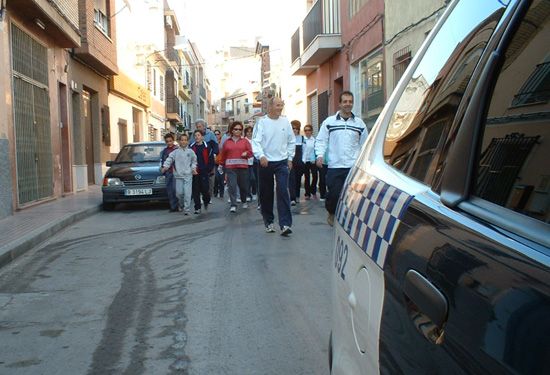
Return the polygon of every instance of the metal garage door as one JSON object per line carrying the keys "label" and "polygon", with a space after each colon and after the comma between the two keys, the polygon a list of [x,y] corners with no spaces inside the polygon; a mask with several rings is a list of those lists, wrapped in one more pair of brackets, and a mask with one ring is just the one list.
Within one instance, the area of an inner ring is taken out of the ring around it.
{"label": "metal garage door", "polygon": [[13,75],[13,101],[15,136],[18,196],[18,204],[24,204],[51,196],[53,192],[53,174],[49,102],[47,59],[47,49],[13,24],[11,30]]}

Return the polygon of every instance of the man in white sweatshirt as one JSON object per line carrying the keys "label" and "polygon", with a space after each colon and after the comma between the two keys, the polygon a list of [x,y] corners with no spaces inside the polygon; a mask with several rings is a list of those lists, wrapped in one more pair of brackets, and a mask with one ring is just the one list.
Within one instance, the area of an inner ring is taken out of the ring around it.
{"label": "man in white sweatshirt", "polygon": [[259,192],[261,211],[267,233],[275,233],[273,208],[274,198],[274,178],[276,182],[277,195],[277,208],[279,225],[283,236],[291,235],[292,218],[290,210],[290,200],[288,188],[289,171],[292,167],[292,161],[295,151],[295,136],[289,121],[281,115],[284,105],[283,99],[273,96],[268,103],[268,114],[259,120],[254,129],[252,140],[252,147],[254,155],[259,161],[260,165],[259,172]]}
{"label": "man in white sweatshirt", "polygon": [[325,206],[328,213],[327,223],[332,226],[334,222],[334,215],[336,211],[338,200],[346,178],[351,168],[354,164],[359,154],[362,145],[367,138],[368,132],[365,124],[361,118],[356,116],[352,113],[353,103],[353,94],[348,91],[344,91],[340,94],[339,101],[340,110],[333,116],[328,117],[322,124],[315,143],[315,153],[317,157],[316,163],[319,168],[322,168],[325,152],[328,147],[328,171],[326,177],[326,182],[328,190],[325,203]]}

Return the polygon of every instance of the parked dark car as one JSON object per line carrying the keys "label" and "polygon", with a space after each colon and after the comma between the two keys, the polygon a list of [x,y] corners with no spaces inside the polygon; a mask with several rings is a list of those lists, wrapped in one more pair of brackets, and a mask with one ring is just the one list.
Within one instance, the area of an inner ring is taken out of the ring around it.
{"label": "parked dark car", "polygon": [[550,0],[463,0],[451,2],[441,19],[413,60],[385,106],[347,180],[336,212],[333,269],[333,322],[329,353],[332,374],[550,374]]}
{"label": "parked dark car", "polygon": [[139,202],[168,201],[166,190],[165,178],[160,171],[160,155],[162,151],[166,146],[164,142],[139,142],[125,145],[120,151],[114,161],[108,161],[106,165],[110,167],[106,173],[103,182],[102,190],[103,196],[103,209],[110,210],[114,209],[116,203],[129,202]]}

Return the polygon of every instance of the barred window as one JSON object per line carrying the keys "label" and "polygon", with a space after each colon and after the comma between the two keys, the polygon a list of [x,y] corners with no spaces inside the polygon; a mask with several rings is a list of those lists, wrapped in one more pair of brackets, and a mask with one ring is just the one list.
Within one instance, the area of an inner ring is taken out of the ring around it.
{"label": "barred window", "polygon": [[546,61],[546,62],[536,65],[535,69],[520,90],[514,97],[512,103],[512,107],[516,107],[524,105],[540,103],[547,103],[550,98],[550,61]]}
{"label": "barred window", "polygon": [[393,70],[394,76],[393,87],[396,88],[397,84],[403,75],[410,62],[412,57],[410,49],[410,46],[408,46],[394,53],[393,60]]}

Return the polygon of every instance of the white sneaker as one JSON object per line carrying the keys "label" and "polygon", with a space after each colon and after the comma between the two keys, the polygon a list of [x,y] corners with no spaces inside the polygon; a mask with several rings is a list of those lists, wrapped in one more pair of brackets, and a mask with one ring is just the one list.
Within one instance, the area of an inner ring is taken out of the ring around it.
{"label": "white sneaker", "polygon": [[227,201],[229,203],[231,203],[231,199],[229,197]]}
{"label": "white sneaker", "polygon": [[257,196],[256,195],[252,195],[252,200],[255,201],[257,200]]}
{"label": "white sneaker", "polygon": [[290,202],[291,206],[296,206],[296,202],[297,201],[293,200]]}
{"label": "white sneaker", "polygon": [[239,198],[237,198],[237,202],[240,203],[241,203],[241,199]]}
{"label": "white sneaker", "polygon": [[281,234],[281,235],[287,237],[285,236],[289,236],[292,232],[291,227],[287,226],[283,226],[283,228]]}
{"label": "white sneaker", "polygon": [[242,206],[243,209],[247,209],[248,208],[248,204],[246,203],[245,202]]}
{"label": "white sneaker", "polygon": [[247,197],[246,201],[249,202],[251,202],[251,197]]}
{"label": "white sneaker", "polygon": [[276,230],[275,229],[273,223],[267,225],[265,231],[268,233],[275,233]]}
{"label": "white sneaker", "polygon": [[236,211],[236,207],[235,206],[231,206],[230,211],[231,213],[235,213]]}

